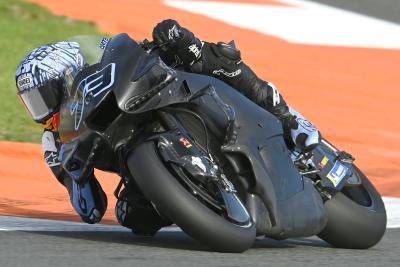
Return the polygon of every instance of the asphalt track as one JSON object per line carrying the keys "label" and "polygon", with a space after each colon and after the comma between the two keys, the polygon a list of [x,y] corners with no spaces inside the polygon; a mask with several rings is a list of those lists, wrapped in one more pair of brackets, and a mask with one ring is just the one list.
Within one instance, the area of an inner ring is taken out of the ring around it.
{"label": "asphalt track", "polygon": [[61,267],[82,266],[161,266],[165,267],[174,266],[227,266],[231,267],[254,266],[380,266],[398,266],[400,261],[399,246],[400,231],[389,229],[381,242],[376,246],[368,250],[360,250],[336,249],[315,237],[304,239],[292,239],[281,241],[266,239],[258,239],[250,250],[240,254],[217,253],[209,251],[203,246],[175,228],[165,230],[150,238],[136,236],[118,226],[102,225],[87,225],[80,223],[60,222],[38,219],[24,219],[12,217],[0,217],[0,266],[38,266],[42,267],[53,266]]}
{"label": "asphalt track", "polygon": [[[92,226],[59,222],[27,220],[13,217],[0,217],[0,267],[7,266],[118,266],[400,266],[400,229],[389,229],[381,242],[373,248],[368,250],[353,250],[335,249],[317,238],[293,239],[282,241],[266,240],[257,240],[253,248],[241,254],[226,254],[210,252],[200,244],[190,238],[183,233],[172,229],[161,232],[152,238],[135,237],[131,233],[116,226]],[[325,1],[321,0],[316,2],[327,2],[331,5],[395,22],[399,22],[398,13],[399,4],[397,0],[387,1],[339,1],[333,0]]]}
{"label": "asphalt track", "polygon": [[314,2],[317,2],[352,11],[374,17],[393,22],[400,23],[400,2],[397,0],[335,0],[310,0]]}

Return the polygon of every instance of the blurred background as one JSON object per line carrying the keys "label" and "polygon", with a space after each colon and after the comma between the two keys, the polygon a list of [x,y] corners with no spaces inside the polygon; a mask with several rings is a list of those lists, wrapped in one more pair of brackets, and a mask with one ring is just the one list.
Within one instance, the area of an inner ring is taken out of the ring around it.
{"label": "blurred background", "polygon": [[[275,84],[289,104],[311,121],[321,130],[323,136],[340,148],[353,154],[359,167],[368,175],[383,195],[390,197],[400,197],[400,116],[398,111],[400,75],[400,4],[398,0],[323,0],[313,1],[291,0],[214,0],[198,1],[176,0],[85,0],[0,0],[0,165],[0,214],[77,220],[69,203],[66,191],[51,174],[43,160],[40,145],[42,129],[31,120],[17,97],[14,77],[16,65],[34,48],[45,43],[63,40],[74,35],[87,34],[100,34],[110,36],[124,31],[138,41],[151,37],[152,28],[163,19],[172,18],[195,33],[200,39],[214,42],[235,40],[245,62],[252,67],[259,76]],[[110,199],[109,210],[104,222],[115,222],[112,214],[114,202],[111,193],[119,179],[113,175],[99,172],[98,175]]]}

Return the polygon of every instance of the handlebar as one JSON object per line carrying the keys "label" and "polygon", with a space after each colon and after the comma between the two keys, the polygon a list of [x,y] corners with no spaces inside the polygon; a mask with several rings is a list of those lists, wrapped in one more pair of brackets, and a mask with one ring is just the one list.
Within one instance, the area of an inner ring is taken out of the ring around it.
{"label": "handlebar", "polygon": [[159,49],[163,50],[163,48],[169,43],[158,44],[154,41],[150,41],[146,39],[144,39],[140,44],[146,51],[146,52],[150,54],[151,53]]}

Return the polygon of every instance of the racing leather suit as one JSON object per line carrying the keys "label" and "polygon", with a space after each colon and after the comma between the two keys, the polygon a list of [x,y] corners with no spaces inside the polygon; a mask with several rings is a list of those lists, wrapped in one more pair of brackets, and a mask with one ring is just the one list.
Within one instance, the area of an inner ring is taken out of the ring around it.
{"label": "racing leather suit", "polygon": [[230,85],[260,106],[273,114],[282,122],[284,133],[286,143],[290,149],[296,149],[302,152],[308,152],[315,148],[320,142],[321,136],[317,128],[292,108],[288,106],[282,96],[277,89],[272,83],[260,79],[242,60],[240,52],[236,47],[234,42],[227,43],[219,42],[218,44],[200,41],[194,34],[185,28],[181,27],[176,21],[170,19],[160,22],[153,31],[153,40],[163,48],[159,55],[167,65],[175,68],[181,66],[187,71],[208,75],[219,79]]}

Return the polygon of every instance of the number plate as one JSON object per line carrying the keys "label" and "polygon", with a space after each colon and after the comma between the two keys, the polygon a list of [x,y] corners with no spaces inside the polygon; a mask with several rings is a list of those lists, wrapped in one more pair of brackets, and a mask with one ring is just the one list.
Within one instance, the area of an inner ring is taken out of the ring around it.
{"label": "number plate", "polygon": [[339,161],[336,161],[333,167],[328,173],[326,176],[332,183],[335,187],[337,187],[346,175],[348,172],[349,168],[343,164]]}

